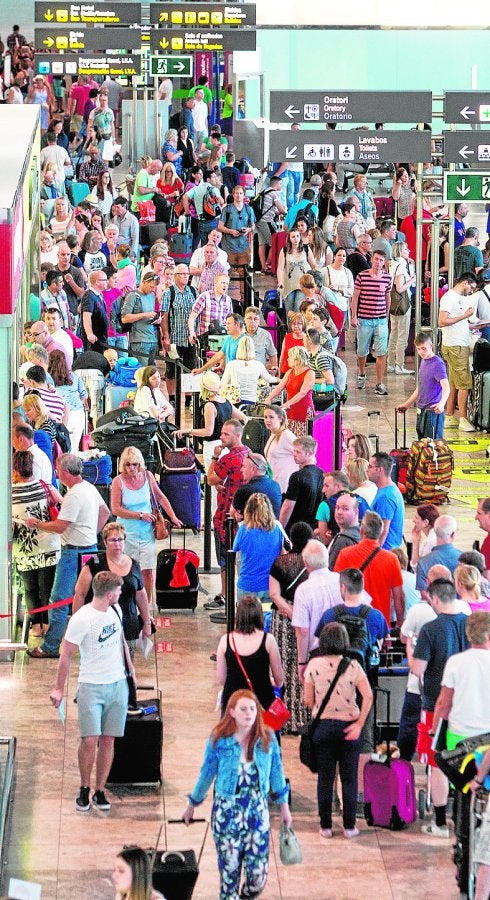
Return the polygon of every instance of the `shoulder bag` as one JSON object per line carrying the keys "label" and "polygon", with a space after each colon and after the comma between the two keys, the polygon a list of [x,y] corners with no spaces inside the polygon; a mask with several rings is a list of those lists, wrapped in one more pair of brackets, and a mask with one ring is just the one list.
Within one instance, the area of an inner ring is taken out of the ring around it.
{"label": "shoulder bag", "polygon": [[410,308],[410,294],[408,289],[403,290],[401,293],[396,290],[396,279],[399,267],[398,268],[394,276],[391,292],[390,315],[397,316],[401,316],[407,313]]}
{"label": "shoulder bag", "polygon": [[42,480],[40,482],[44,491],[46,498],[49,517],[50,521],[55,521],[58,517],[60,507],[58,505],[53,499],[50,488],[47,483]]}
{"label": "shoulder bag", "polygon": [[[280,697],[276,697],[267,710],[262,710],[263,723],[275,731],[279,731],[290,718],[291,714],[284,702]],[[232,646],[238,664],[247,683],[249,690],[255,695],[254,689],[236,648],[233,633],[230,634]]]}
{"label": "shoulder bag", "polygon": [[154,493],[154,489],[147,472],[146,475],[147,481],[149,486],[151,507],[152,514],[156,517],[153,527],[156,540],[165,540],[170,535],[170,525],[163,515]]}
{"label": "shoulder bag", "polygon": [[313,740],[313,736],[321,716],[329,701],[340,677],[347,669],[351,661],[348,657],[343,657],[340,661],[334,678],[323,699],[317,714],[307,727],[301,736],[299,752],[301,762],[314,773],[318,773],[318,764],[315,747]]}
{"label": "shoulder bag", "polygon": [[292,827],[287,825],[283,822],[280,827],[279,838],[280,860],[285,865],[292,865],[302,863],[302,853],[298,838]]}

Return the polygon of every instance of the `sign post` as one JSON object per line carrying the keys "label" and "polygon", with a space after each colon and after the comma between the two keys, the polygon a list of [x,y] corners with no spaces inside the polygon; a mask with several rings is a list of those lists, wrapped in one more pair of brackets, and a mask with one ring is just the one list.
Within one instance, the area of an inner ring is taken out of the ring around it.
{"label": "sign post", "polygon": [[396,163],[403,159],[424,162],[431,159],[431,134],[427,131],[377,131],[373,132],[349,130],[340,132],[314,130],[296,131],[271,130],[269,159],[276,161],[290,160],[295,161],[302,161],[373,163]]}
{"label": "sign post", "polygon": [[490,202],[490,171],[473,173],[465,169],[463,172],[451,173],[446,172],[444,178],[444,202],[459,203],[463,201],[466,203]]}
{"label": "sign post", "polygon": [[193,57],[189,55],[184,56],[150,56],[150,74],[153,76],[160,76],[164,75],[169,76],[192,77],[193,71]]}
{"label": "sign post", "polygon": [[384,123],[417,122],[432,121],[432,95],[430,91],[407,91],[403,93],[403,104],[398,91],[329,91],[270,91],[270,121],[275,122],[317,122],[372,123],[380,121]]}

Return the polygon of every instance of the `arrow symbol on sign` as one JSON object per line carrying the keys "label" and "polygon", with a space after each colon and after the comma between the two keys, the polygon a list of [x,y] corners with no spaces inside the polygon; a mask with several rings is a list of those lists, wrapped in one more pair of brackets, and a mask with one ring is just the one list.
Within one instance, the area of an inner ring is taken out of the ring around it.
{"label": "arrow symbol on sign", "polygon": [[287,147],[285,153],[286,159],[292,159],[296,158],[296,156],[297,146],[295,146],[291,148]]}
{"label": "arrow symbol on sign", "polygon": [[293,105],[289,105],[285,110],[285,114],[290,118],[293,118],[294,113],[295,114],[299,114],[300,110],[299,109],[295,109]]}
{"label": "arrow symbol on sign", "polygon": [[162,49],[166,49],[169,45],[169,41],[165,40],[167,39],[162,39],[160,42],[160,46]]}
{"label": "arrow symbol on sign", "polygon": [[467,120],[471,115],[475,115],[476,111],[472,109],[467,106],[466,106],[461,110],[460,111],[461,115]]}
{"label": "arrow symbol on sign", "polygon": [[54,15],[49,8],[46,12],[45,11],[44,17],[47,21],[51,21],[54,17]]}
{"label": "arrow symbol on sign", "polygon": [[43,40],[43,44],[50,48],[54,45],[55,41],[50,37],[47,37],[47,38]]}
{"label": "arrow symbol on sign", "polygon": [[456,191],[463,197],[470,192],[471,188],[470,185],[466,186],[466,182],[464,178],[463,178],[461,183],[461,187],[457,186]]}
{"label": "arrow symbol on sign", "polygon": [[178,72],[182,72],[186,67],[183,62],[179,61],[175,63],[175,68]]}
{"label": "arrow symbol on sign", "polygon": [[464,145],[459,151],[459,155],[461,155],[465,160],[470,155],[474,155],[475,151],[469,149],[467,145]]}

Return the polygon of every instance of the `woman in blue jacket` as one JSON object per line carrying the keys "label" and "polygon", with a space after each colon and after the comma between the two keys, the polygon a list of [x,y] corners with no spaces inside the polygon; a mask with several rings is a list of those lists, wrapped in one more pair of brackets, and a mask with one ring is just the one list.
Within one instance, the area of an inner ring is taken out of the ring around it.
{"label": "woman in blue jacket", "polygon": [[[220,873],[220,900],[237,900],[241,898],[257,897],[264,889],[268,872],[270,824],[268,806],[268,797],[271,790],[273,799],[280,805],[282,821],[290,826],[292,819],[287,801],[288,789],[285,781],[279,747],[274,733],[263,724],[260,706],[254,694],[247,690],[234,691],[228,702],[225,715],[213,730],[206,746],[205,755],[199,778],[189,798],[189,803],[182,817],[188,826],[194,816],[194,807],[202,803],[211,784],[215,782],[211,824],[218,855],[218,865]],[[244,868],[244,882],[240,891],[241,864]]]}

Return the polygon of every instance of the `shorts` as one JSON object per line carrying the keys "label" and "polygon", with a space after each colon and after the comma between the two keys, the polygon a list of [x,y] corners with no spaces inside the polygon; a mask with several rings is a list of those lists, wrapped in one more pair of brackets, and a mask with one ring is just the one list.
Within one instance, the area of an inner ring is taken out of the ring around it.
{"label": "shorts", "polygon": [[220,568],[224,569],[226,565],[226,548],[225,544],[221,540],[221,538],[216,528],[214,530],[214,536],[216,556],[217,562]]}
{"label": "shorts", "polygon": [[79,683],[77,693],[77,706],[80,734],[82,738],[102,735],[116,737],[123,736],[126,722],[128,703],[128,687],[126,677],[116,682],[108,684]]}
{"label": "shorts", "polygon": [[373,348],[375,357],[382,357],[387,355],[388,341],[388,317],[381,318],[359,318],[357,330],[357,357],[366,357],[370,351],[371,343],[374,342]]}
{"label": "shorts", "polygon": [[472,378],[469,365],[469,347],[465,346],[447,346],[443,344],[441,350],[442,356],[447,365],[448,371],[448,379],[451,386],[458,390],[468,390],[472,388]]}
{"label": "shorts", "polygon": [[259,246],[270,246],[272,242],[272,233],[268,222],[261,220],[255,224],[255,233],[257,234]]}
{"label": "shorts", "polygon": [[417,738],[416,751],[419,757],[419,763],[433,767],[437,767],[432,746],[434,737],[428,733],[432,731],[432,727],[434,712],[426,710],[421,710],[421,720],[417,727]]}
{"label": "shorts", "polygon": [[127,535],[125,543],[125,551],[131,558],[137,562],[142,570],[153,570],[155,566],[155,543],[152,541],[139,541],[136,539],[132,539],[131,535]]}

